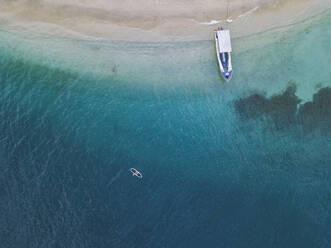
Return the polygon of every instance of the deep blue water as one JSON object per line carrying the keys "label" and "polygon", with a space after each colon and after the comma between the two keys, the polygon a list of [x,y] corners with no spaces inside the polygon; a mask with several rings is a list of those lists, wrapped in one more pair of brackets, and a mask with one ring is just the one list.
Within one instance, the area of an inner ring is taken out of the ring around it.
{"label": "deep blue water", "polygon": [[[49,66],[12,56],[7,51],[1,50],[0,68],[0,247],[220,247],[331,247],[331,155],[331,105],[330,72],[321,75],[313,84],[318,84],[311,100],[304,102],[296,93],[300,86],[299,82],[281,82],[285,86],[275,94],[266,97],[262,92],[240,90],[240,76],[248,72],[243,69],[234,76],[234,86],[202,82],[206,88],[199,93],[187,83],[175,90],[165,87],[147,89],[148,85],[129,86],[114,77],[98,77]],[[324,70],[330,70],[331,64],[325,60],[330,52],[330,36],[321,36],[323,52],[318,51]],[[129,167],[136,167],[145,177],[141,181],[130,174]],[[331,22],[327,19],[309,29],[323,30]],[[261,86],[270,82],[265,79],[267,72],[256,76]],[[274,45],[292,49],[293,44],[285,42],[295,38],[291,37],[283,43]],[[244,60],[254,50],[233,57]],[[287,80],[291,79],[291,69],[301,70],[297,64],[289,69]],[[270,51],[273,46],[269,46],[263,51]],[[285,76],[272,80],[284,80]],[[216,63],[210,70],[217,69]]]}

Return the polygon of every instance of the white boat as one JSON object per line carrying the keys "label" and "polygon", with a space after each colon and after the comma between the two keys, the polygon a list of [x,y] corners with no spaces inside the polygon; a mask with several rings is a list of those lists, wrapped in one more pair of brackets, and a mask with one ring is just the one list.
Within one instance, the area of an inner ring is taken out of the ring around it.
{"label": "white boat", "polygon": [[228,30],[223,30],[222,28],[218,28],[215,32],[215,42],[218,61],[220,70],[223,78],[228,82],[229,82],[232,77],[232,71],[231,54],[232,50],[231,46],[230,31]]}

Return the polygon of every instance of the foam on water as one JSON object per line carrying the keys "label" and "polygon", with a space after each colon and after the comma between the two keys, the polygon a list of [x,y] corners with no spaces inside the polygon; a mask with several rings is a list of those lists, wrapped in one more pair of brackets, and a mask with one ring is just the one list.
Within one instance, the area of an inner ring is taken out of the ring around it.
{"label": "foam on water", "polygon": [[214,25],[222,22],[222,20],[212,20],[209,22],[202,22],[199,24],[204,25]]}
{"label": "foam on water", "polygon": [[253,13],[259,9],[259,6],[257,6],[244,13],[239,15],[238,18],[240,18],[244,17]]}

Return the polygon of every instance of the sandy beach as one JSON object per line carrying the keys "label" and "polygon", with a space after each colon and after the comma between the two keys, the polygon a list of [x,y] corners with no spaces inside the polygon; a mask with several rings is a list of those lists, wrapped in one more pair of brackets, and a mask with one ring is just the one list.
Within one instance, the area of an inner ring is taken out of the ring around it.
{"label": "sandy beach", "polygon": [[[0,4],[0,25],[5,26],[10,29],[59,36],[82,36],[86,38],[95,38],[117,40],[155,41],[196,40],[203,40],[210,39],[210,31],[217,26],[230,26],[234,37],[246,36],[275,28],[292,24],[322,12],[329,8],[331,4],[329,0],[248,0],[207,0],[203,1],[189,0],[135,0],[111,1],[101,0],[90,1],[80,0],[18,0],[9,2],[2,0]],[[233,20],[232,24],[225,23],[228,18]]]}

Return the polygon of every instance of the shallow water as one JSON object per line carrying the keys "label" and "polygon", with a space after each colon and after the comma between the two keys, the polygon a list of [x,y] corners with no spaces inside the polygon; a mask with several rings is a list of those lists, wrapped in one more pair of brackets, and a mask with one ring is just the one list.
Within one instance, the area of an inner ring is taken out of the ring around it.
{"label": "shallow water", "polygon": [[[0,167],[0,241],[3,247],[327,247],[331,244],[330,226],[331,132],[331,106],[330,13],[286,31],[269,33],[234,40],[234,77],[230,84],[223,83],[219,77],[212,41],[172,43],[139,43],[58,39],[30,36],[4,30],[0,31]],[[133,166],[144,174],[142,181],[132,176],[128,170]],[[261,42],[248,49],[241,48],[252,39]],[[261,41],[270,37],[275,40],[271,43]]]}

